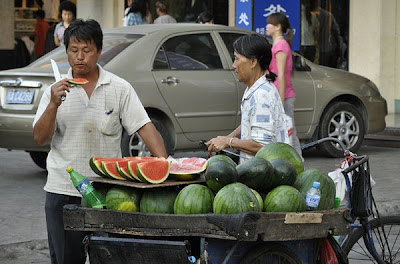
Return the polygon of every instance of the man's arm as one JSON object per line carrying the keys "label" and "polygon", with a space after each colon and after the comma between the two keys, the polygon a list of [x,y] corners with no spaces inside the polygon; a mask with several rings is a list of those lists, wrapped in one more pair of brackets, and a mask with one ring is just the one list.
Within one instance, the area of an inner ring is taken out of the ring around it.
{"label": "man's arm", "polygon": [[143,140],[153,156],[158,157],[162,157],[167,158],[168,156],[164,145],[163,140],[160,135],[153,123],[149,122],[150,123],[147,123],[142,127],[138,130],[138,133]]}

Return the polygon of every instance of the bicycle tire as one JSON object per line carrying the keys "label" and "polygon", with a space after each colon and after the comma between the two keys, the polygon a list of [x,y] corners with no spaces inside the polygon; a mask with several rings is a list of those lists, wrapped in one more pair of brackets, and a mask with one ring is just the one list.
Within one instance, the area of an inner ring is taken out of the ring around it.
{"label": "bicycle tire", "polygon": [[253,248],[248,251],[240,262],[240,264],[263,264],[267,263],[276,264],[301,264],[302,262],[296,254],[289,248],[287,246],[276,243],[268,243],[266,244],[261,244]]}
{"label": "bicycle tire", "polygon": [[[386,263],[400,263],[400,216],[384,216],[379,219],[373,219],[369,221],[370,226],[376,250]],[[368,251],[363,241],[364,229],[361,227],[352,231],[350,235],[344,240],[342,247],[344,251],[347,255],[350,263],[364,263],[368,261],[371,263],[378,263],[371,255]],[[392,261],[390,260],[387,248],[383,246],[384,241],[380,241],[377,239],[378,231],[382,232],[382,225],[384,229],[392,255]]]}

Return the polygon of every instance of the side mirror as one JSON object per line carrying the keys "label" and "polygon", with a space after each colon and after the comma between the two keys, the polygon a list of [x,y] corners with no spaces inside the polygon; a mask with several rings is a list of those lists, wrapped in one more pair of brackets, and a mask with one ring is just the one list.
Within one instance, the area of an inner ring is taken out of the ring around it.
{"label": "side mirror", "polygon": [[294,66],[294,70],[299,71],[311,71],[310,65],[309,67],[307,64],[307,63],[306,59],[299,55],[294,55],[293,66]]}

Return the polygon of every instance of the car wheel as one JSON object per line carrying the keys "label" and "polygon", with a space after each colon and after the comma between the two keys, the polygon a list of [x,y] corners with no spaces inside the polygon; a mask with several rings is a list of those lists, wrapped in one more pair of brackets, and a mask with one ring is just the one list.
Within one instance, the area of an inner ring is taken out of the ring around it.
{"label": "car wheel", "polygon": [[30,155],[34,163],[41,168],[46,170],[46,162],[48,154],[47,152],[29,152]]}
{"label": "car wheel", "polygon": [[[360,147],[364,138],[365,128],[362,116],[358,109],[351,104],[346,102],[337,102],[330,106],[328,110],[322,116],[319,127],[319,134],[320,138],[331,137],[341,140],[347,149],[355,153]],[[320,150],[329,156],[334,157],[343,157],[343,151],[338,144],[327,142],[318,146]]]}
{"label": "car wheel", "polygon": [[[125,129],[122,136],[121,145],[122,154],[125,158],[125,156],[151,156],[151,153],[145,144],[145,143],[138,133],[134,133],[133,135],[129,136]],[[172,155],[173,151],[173,144],[171,138],[171,133],[164,123],[163,124],[162,119],[156,117],[151,117],[152,122],[157,129],[161,136],[164,142],[168,155]]]}

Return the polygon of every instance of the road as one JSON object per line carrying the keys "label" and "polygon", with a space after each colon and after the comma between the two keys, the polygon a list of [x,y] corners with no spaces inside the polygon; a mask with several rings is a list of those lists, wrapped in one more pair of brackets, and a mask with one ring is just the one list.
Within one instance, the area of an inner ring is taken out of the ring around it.
{"label": "road", "polygon": [[[8,151],[0,148],[0,213],[0,263],[18,264],[27,263],[49,263],[44,211],[44,204],[45,194],[43,189],[46,179],[46,172],[41,169],[34,164],[27,153],[22,151]],[[400,214],[400,180],[398,160],[400,149],[396,148],[384,148],[369,146],[363,146],[357,154],[366,154],[370,156],[371,173],[376,183],[373,189],[374,195],[380,209],[381,214]],[[311,149],[304,152],[305,168],[318,168],[327,172],[331,171],[338,167],[341,159],[334,159],[321,156],[317,151]],[[175,156],[206,156],[205,152],[187,152],[178,154]]]}

